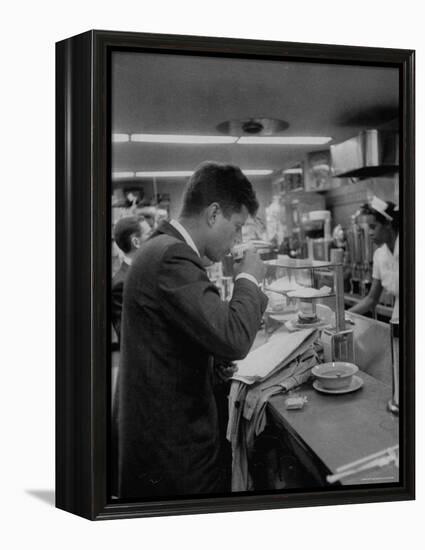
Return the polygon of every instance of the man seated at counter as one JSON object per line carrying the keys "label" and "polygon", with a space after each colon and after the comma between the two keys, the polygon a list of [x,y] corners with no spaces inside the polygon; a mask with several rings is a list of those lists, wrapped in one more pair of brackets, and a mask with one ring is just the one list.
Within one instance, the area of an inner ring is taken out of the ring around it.
{"label": "man seated at counter", "polygon": [[247,251],[237,270],[231,302],[222,301],[217,287],[209,280],[201,259],[204,255],[214,262],[220,261],[233,247],[249,214],[256,215],[258,203],[251,184],[237,166],[207,162],[200,165],[190,179],[184,193],[182,210],[178,220],[164,221],[140,250],[129,271],[124,292],[119,398],[119,494],[120,498],[169,496],[208,493],[222,493],[230,490],[230,480],[226,474],[228,467],[223,461],[213,387],[214,371],[223,360],[228,362],[242,358],[248,354],[260,325],[268,299],[258,287],[265,274],[265,266],[254,250]]}
{"label": "man seated at counter", "polygon": [[392,317],[393,321],[398,321],[399,315],[399,213],[394,203],[384,201],[375,196],[370,203],[362,206],[362,214],[370,216],[369,226],[371,238],[378,247],[374,253],[373,260],[372,283],[370,290],[367,296],[348,311],[363,314],[374,309],[378,303],[383,289],[395,296],[395,300]]}

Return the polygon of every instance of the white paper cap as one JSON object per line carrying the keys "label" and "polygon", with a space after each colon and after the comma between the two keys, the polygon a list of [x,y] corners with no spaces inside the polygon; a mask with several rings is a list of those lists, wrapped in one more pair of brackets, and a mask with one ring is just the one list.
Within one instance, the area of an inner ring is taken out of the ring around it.
{"label": "white paper cap", "polygon": [[386,213],[386,209],[388,208],[388,204],[383,200],[377,197],[378,196],[373,196],[369,204],[372,208],[378,212],[391,222],[393,219],[390,215]]}

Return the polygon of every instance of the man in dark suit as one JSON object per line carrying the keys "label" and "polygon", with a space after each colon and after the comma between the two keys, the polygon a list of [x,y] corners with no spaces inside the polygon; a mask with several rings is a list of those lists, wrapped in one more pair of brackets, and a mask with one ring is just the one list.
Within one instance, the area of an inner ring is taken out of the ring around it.
{"label": "man in dark suit", "polygon": [[124,285],[131,263],[141,244],[144,239],[144,233],[140,222],[137,216],[126,216],[117,221],[114,228],[114,239],[117,245],[124,254],[123,260],[119,269],[113,278],[111,288],[111,320],[118,339],[118,347],[112,357],[112,363],[111,382],[112,391],[111,400],[112,404],[111,433],[111,468],[112,476],[111,483],[113,495],[117,495],[118,485],[118,425],[117,421],[118,409],[118,398],[116,388],[118,375],[119,349],[121,337],[121,323]]}
{"label": "man in dark suit", "polygon": [[118,220],[114,228],[114,238],[117,245],[124,254],[123,260],[119,269],[113,278],[111,289],[112,298],[111,319],[119,341],[120,339],[122,305],[123,299],[123,292],[124,282],[133,259],[139,248],[142,241],[142,228],[138,218],[135,216],[127,216]]}
{"label": "man in dark suit", "polygon": [[124,498],[156,497],[226,492],[230,490],[222,460],[216,403],[213,392],[214,364],[240,359],[247,355],[256,336],[267,301],[258,284],[265,275],[265,267],[254,250],[248,250],[239,266],[231,302],[221,301],[218,288],[209,280],[201,259],[205,256],[214,262],[221,261],[240,237],[242,227],[249,214],[254,216],[259,206],[251,185],[238,167],[209,162],[201,165],[190,179],[184,195],[182,211],[178,221],[163,222],[139,251],[129,271],[124,290],[119,397],[119,497]]}

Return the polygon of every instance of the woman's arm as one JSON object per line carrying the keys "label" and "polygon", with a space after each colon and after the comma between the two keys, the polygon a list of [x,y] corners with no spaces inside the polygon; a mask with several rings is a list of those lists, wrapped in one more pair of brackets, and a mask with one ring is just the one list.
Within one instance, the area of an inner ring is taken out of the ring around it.
{"label": "woman's arm", "polygon": [[369,311],[374,309],[378,303],[380,297],[383,289],[380,279],[373,279],[371,287],[369,292],[367,296],[354,306],[347,311],[362,314],[366,313]]}

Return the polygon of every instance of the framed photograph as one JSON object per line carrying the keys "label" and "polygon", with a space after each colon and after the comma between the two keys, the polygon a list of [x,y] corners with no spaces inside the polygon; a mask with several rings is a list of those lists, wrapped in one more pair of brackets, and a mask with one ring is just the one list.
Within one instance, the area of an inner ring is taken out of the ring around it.
{"label": "framed photograph", "polygon": [[415,474],[414,277],[414,52],[409,50],[119,32],[89,31],[56,44],[56,212],[57,216],[56,507],[92,520],[371,502],[413,499]]}

